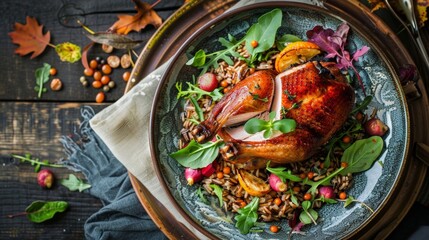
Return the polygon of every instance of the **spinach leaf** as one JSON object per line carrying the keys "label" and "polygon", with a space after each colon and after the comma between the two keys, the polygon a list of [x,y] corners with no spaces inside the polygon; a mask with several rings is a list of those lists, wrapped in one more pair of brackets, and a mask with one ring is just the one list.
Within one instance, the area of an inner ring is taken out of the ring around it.
{"label": "spinach leaf", "polygon": [[240,233],[245,234],[249,233],[250,229],[254,226],[257,220],[258,216],[257,212],[259,205],[259,199],[258,197],[254,197],[250,203],[243,208],[239,209],[237,215],[233,218],[237,221],[236,222],[235,226],[239,229]]}
{"label": "spinach leaf", "polygon": [[207,142],[203,144],[200,144],[194,140],[191,140],[188,145],[184,148],[177,151],[169,155],[173,158],[180,164],[185,167],[187,167],[195,169],[204,167],[211,163],[215,160],[218,155],[219,151],[219,146],[222,142],[222,139],[215,142]]}
{"label": "spinach leaf", "polygon": [[36,85],[34,89],[38,92],[38,98],[41,98],[43,92],[46,92],[47,90],[44,86],[45,83],[48,82],[50,73],[49,72],[52,66],[47,63],[45,63],[44,62],[43,67],[39,68],[36,69],[35,73],[36,81]]}
{"label": "spinach leaf", "polygon": [[208,185],[211,187],[218,198],[219,200],[220,207],[224,206],[223,205],[223,190],[219,185],[213,184]]}
{"label": "spinach leaf", "polygon": [[282,51],[285,47],[287,43],[295,42],[298,41],[302,41],[302,39],[294,35],[290,34],[283,34],[276,42],[276,46],[279,51]]}
{"label": "spinach leaf", "polygon": [[86,183],[80,179],[78,178],[73,174],[69,174],[69,178],[67,179],[63,179],[59,182],[64,186],[67,187],[70,191],[74,191],[79,190],[79,192],[81,192],[91,187],[91,185]]}
{"label": "spinach leaf", "polygon": [[343,155],[341,159],[342,162],[345,162],[349,165],[340,173],[343,175],[350,173],[353,173],[365,171],[370,168],[375,161],[378,157],[383,149],[384,143],[382,138],[378,136],[373,136],[366,139],[359,140],[353,143],[350,147],[345,150]]}
{"label": "spinach leaf", "polygon": [[[282,11],[279,9],[275,9],[258,18],[258,22],[250,27],[246,34],[244,38],[247,52],[251,55],[252,59],[256,59],[258,54],[266,51],[271,48],[274,44],[276,35],[278,29],[281,25],[282,17]],[[252,41],[257,41],[258,44],[256,48],[253,48],[251,44]]]}
{"label": "spinach leaf", "polygon": [[39,223],[47,220],[52,218],[57,212],[63,212],[67,209],[68,205],[68,203],[63,201],[55,201],[49,202],[39,201],[35,201],[28,206],[25,211],[27,214],[27,218],[31,221],[37,223]]}

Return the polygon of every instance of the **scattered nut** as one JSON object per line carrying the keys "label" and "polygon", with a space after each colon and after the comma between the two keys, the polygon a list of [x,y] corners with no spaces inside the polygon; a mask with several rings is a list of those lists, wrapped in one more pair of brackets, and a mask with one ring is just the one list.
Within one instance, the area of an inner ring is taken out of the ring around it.
{"label": "scattered nut", "polygon": [[130,55],[126,54],[125,54],[123,55],[122,56],[120,61],[121,63],[121,67],[125,69],[130,67],[131,65],[131,59]]}
{"label": "scattered nut", "polygon": [[119,57],[115,55],[112,55],[108,57],[107,60],[108,65],[112,68],[116,68],[120,66],[121,61]]}
{"label": "scattered nut", "polygon": [[85,80],[86,82],[86,80],[85,76],[81,76],[80,79],[79,79],[82,84]]}
{"label": "scattered nut", "polygon": [[110,91],[110,87],[108,85],[104,85],[103,88],[104,93],[105,92],[109,92]]}
{"label": "scattered nut", "polygon": [[109,45],[105,44],[102,44],[102,50],[106,53],[111,53],[113,51],[113,47]]}
{"label": "scattered nut", "polygon": [[114,81],[110,81],[107,86],[110,88],[114,88],[116,84],[115,83]]}
{"label": "scattered nut", "polygon": [[62,86],[62,83],[60,79],[58,78],[54,78],[51,82],[50,86],[53,91],[57,91],[61,90]]}

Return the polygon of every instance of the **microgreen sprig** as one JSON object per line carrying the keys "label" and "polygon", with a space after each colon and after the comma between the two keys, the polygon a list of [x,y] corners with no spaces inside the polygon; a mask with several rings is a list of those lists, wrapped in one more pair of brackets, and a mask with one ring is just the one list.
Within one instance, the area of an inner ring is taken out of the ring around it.
{"label": "microgreen sprig", "polygon": [[178,82],[176,84],[176,89],[178,90],[177,99],[181,97],[185,98],[189,98],[191,96],[195,96],[195,100],[197,101],[203,97],[203,96],[207,96],[211,97],[213,101],[219,101],[223,96],[223,94],[219,91],[222,89],[218,88],[216,89],[211,92],[207,92],[188,82],[186,82],[188,86],[188,90],[182,90],[182,83]]}
{"label": "microgreen sprig", "polygon": [[244,126],[244,129],[247,133],[252,134],[259,132],[264,131],[263,135],[266,139],[272,136],[272,135],[275,130],[279,131],[283,133],[286,133],[294,131],[296,127],[296,121],[293,119],[288,119],[274,120],[275,118],[276,113],[272,111],[269,115],[269,120],[267,121],[257,118],[253,118],[247,121]]}

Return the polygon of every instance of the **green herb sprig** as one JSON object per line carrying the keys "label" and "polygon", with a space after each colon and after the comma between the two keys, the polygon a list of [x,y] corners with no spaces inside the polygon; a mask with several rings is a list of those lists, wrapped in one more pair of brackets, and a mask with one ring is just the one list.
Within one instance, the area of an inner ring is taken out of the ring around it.
{"label": "green herb sprig", "polygon": [[35,166],[34,171],[37,172],[40,170],[41,166],[51,167],[55,167],[57,168],[61,167],[65,167],[65,165],[57,164],[48,163],[50,162],[47,160],[39,160],[39,158],[33,158],[32,159],[31,154],[25,154],[24,156],[16,155],[12,154],[11,156],[18,159],[22,162],[27,162],[31,163],[31,165]]}
{"label": "green herb sprig", "polygon": [[295,130],[296,126],[296,121],[293,119],[288,119],[274,120],[276,112],[271,112],[269,115],[269,120],[267,121],[261,119],[255,118],[253,118],[247,121],[244,126],[244,129],[247,133],[252,134],[259,132],[264,131],[263,136],[266,139],[272,136],[272,135],[275,130],[279,131],[283,133],[287,133]]}
{"label": "green herb sprig", "polygon": [[223,190],[219,185],[213,184],[208,185],[212,188],[215,194],[218,198],[219,200],[219,204],[221,208],[223,205]]}

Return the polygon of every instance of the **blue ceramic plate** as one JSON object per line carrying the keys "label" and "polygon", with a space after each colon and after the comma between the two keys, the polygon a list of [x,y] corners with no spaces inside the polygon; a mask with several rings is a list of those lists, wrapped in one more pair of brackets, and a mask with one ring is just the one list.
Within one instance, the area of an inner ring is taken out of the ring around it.
{"label": "blue ceramic plate", "polygon": [[[177,98],[176,81],[189,81],[193,75],[198,75],[199,70],[185,65],[190,55],[199,49],[204,49],[208,52],[212,52],[222,47],[217,40],[230,34],[239,38],[244,35],[248,28],[257,21],[258,17],[274,8],[280,8],[283,12],[283,22],[278,34],[289,33],[306,39],[306,32],[318,24],[326,28],[336,29],[344,20],[322,7],[305,4],[284,2],[241,7],[221,16],[196,33],[177,53],[162,80],[154,101],[151,122],[151,134],[152,154],[161,182],[167,189],[183,216],[205,234],[211,238],[232,239],[286,239],[289,228],[287,221],[278,222],[282,229],[281,233],[273,234],[268,231],[242,235],[233,224],[223,220],[222,216],[216,208],[201,202],[195,193],[197,186],[188,186],[183,175],[183,169],[169,154],[176,151],[182,125],[179,115],[182,110],[182,104]],[[371,113],[374,108],[378,109],[378,117],[389,126],[389,131],[385,138],[385,149],[379,159],[368,171],[354,175],[353,187],[347,192],[376,211],[372,213],[358,203],[344,209],[343,203],[326,205],[318,211],[320,218],[317,225],[308,225],[303,228],[306,235],[294,235],[293,239],[334,239],[351,237],[369,225],[376,216],[384,211],[386,201],[392,196],[392,192],[405,165],[409,142],[409,125],[407,108],[402,89],[392,66],[381,48],[361,28],[349,22],[351,29],[348,40],[348,49],[357,49],[365,45],[372,49],[355,65],[363,80],[367,94],[375,96],[369,106],[368,113]],[[363,92],[357,88],[356,96],[358,103],[364,99]]]}

